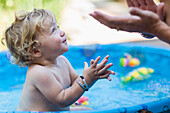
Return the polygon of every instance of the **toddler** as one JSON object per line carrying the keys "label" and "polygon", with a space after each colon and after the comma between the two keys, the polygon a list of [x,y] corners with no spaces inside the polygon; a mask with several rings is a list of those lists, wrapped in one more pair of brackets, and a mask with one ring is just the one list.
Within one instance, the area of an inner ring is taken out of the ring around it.
{"label": "toddler", "polygon": [[6,44],[10,52],[13,57],[13,62],[15,61],[16,64],[24,66],[28,66],[28,68],[24,85],[17,111],[56,111],[73,110],[77,110],[90,109],[88,108],[74,108],[68,107],[72,104],[86,91],[99,79],[108,78],[106,79],[111,80],[109,76],[110,74],[114,74],[114,71],[108,70],[113,64],[111,63],[107,64],[109,56],[107,55],[99,64],[100,56],[90,62],[90,68],[85,61],[84,66],[83,76],[79,76],[75,71],[67,59],[63,54],[68,51],[68,47],[65,32],[59,29],[55,17],[51,11],[42,9],[35,9],[31,12],[27,12],[23,11],[16,13],[15,20],[9,28],[5,32],[5,38]]}

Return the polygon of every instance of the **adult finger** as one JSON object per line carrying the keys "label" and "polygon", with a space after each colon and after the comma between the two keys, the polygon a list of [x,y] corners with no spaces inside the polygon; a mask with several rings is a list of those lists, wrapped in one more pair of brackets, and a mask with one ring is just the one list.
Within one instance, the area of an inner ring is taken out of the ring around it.
{"label": "adult finger", "polygon": [[[131,16],[124,15],[126,16],[110,16],[102,13],[98,11],[94,12],[96,13],[95,16],[96,16],[95,19],[100,22],[100,23],[105,25],[112,29],[116,29],[119,28],[119,30],[128,31],[128,32],[132,32],[136,31],[136,27],[135,29],[130,26],[132,25],[129,25],[133,22],[134,23],[138,21],[139,21],[140,18],[139,17],[130,15]],[[98,19],[101,18],[102,18],[102,20]],[[106,22],[103,22],[104,21]]]}
{"label": "adult finger", "polygon": [[164,3],[162,1],[159,5],[158,3],[157,12],[157,13],[162,21],[166,20],[165,19],[164,12],[163,13]]}
{"label": "adult finger", "polygon": [[157,5],[155,4],[153,0],[145,0],[147,5],[147,10],[151,11],[156,13],[157,9]]}
{"label": "adult finger", "polygon": [[146,0],[146,3],[148,7],[148,11],[149,10],[156,13],[157,7],[157,6],[153,0]]}
{"label": "adult finger", "polygon": [[151,6],[156,4],[154,2],[153,0],[152,0],[145,0],[147,5]]}
{"label": "adult finger", "polygon": [[142,10],[138,8],[133,8],[130,10],[130,14],[137,16],[139,16],[141,18],[149,17],[151,14],[151,12],[150,11]]}
{"label": "adult finger", "polygon": [[136,7],[140,7],[140,5],[138,1],[139,0],[132,0],[133,5]]}
{"label": "adult finger", "polygon": [[144,4],[146,6],[147,5],[145,0],[138,0],[139,4],[143,6]]}
{"label": "adult finger", "polygon": [[103,24],[111,28],[116,28],[116,26],[112,25],[111,21],[112,23],[112,17],[99,11],[94,11],[94,13],[88,14],[91,16],[102,24]]}
{"label": "adult finger", "polygon": [[134,6],[131,0],[126,0],[126,1],[128,5],[128,7],[134,7]]}
{"label": "adult finger", "polygon": [[148,9],[147,8],[146,9],[147,5],[145,1],[146,0],[138,0],[139,4],[140,4],[140,8],[144,10]]}

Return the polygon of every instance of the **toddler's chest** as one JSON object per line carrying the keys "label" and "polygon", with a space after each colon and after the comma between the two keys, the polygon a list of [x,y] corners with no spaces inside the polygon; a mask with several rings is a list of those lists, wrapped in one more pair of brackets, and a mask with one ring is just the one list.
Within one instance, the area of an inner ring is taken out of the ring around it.
{"label": "toddler's chest", "polygon": [[69,69],[65,68],[55,68],[57,69],[53,70],[53,73],[56,79],[64,88],[68,88],[71,84],[70,74],[69,73]]}

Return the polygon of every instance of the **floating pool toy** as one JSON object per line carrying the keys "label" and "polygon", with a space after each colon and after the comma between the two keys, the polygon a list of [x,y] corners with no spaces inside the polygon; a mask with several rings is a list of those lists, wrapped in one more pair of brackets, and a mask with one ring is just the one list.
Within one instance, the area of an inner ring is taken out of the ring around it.
{"label": "floating pool toy", "polygon": [[81,97],[72,105],[75,106],[73,105],[77,106],[84,105],[85,106],[89,104],[88,99],[88,97],[83,96]]}
{"label": "floating pool toy", "polygon": [[130,54],[126,53],[125,52],[125,57],[121,58],[120,57],[120,62],[121,66],[126,67],[128,66],[133,67],[137,66],[141,63],[140,62],[138,58],[133,58]]}
{"label": "floating pool toy", "polygon": [[125,83],[133,81],[140,81],[148,78],[151,77],[151,74],[154,73],[154,70],[150,68],[141,67],[141,68],[136,69],[131,72],[126,75],[128,76],[122,76],[121,79],[123,83]]}

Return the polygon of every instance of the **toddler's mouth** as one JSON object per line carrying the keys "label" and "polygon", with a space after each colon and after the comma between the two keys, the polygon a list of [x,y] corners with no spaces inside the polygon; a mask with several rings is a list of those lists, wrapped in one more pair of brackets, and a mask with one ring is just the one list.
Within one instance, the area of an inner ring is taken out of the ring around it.
{"label": "toddler's mouth", "polygon": [[62,41],[64,42],[62,43],[64,43],[68,40],[66,39]]}

